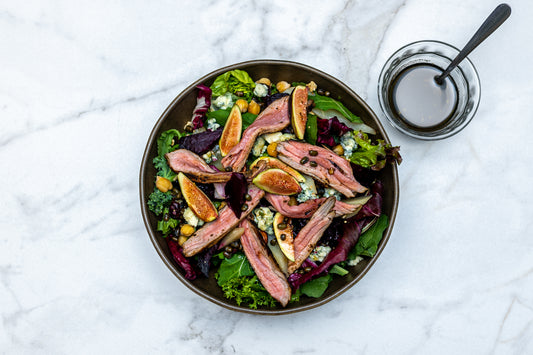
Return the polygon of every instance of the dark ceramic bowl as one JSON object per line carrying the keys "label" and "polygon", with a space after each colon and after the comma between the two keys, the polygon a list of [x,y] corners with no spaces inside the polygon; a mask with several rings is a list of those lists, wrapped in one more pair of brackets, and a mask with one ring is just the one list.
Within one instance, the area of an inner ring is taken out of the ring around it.
{"label": "dark ceramic bowl", "polygon": [[200,277],[193,281],[185,279],[183,271],[175,264],[169,251],[165,240],[156,229],[157,225],[156,216],[147,209],[148,196],[153,192],[156,172],[151,162],[157,154],[157,139],[162,132],[171,128],[182,129],[185,123],[191,119],[192,111],[196,104],[197,91],[195,87],[199,84],[211,85],[217,76],[229,70],[240,69],[247,71],[254,80],[264,77],[270,78],[273,83],[283,80],[290,82],[308,82],[312,80],[321,88],[330,92],[332,96],[341,100],[345,106],[376,130],[377,137],[390,142],[376,115],[364,101],[347,86],[334,77],[309,66],[294,62],[274,60],[254,60],[221,68],[197,80],[176,97],[160,117],[152,131],[145,149],[140,170],[140,199],[143,218],[152,242],[162,260],[175,276],[192,291],[214,303],[232,310],[249,313],[269,315],[278,315],[307,310],[325,304],[340,295],[358,282],[368,271],[377,260],[389,239],[396,216],[399,194],[398,175],[396,165],[389,165],[380,173],[385,189],[383,197],[383,212],[389,216],[390,221],[374,258],[366,258],[354,267],[349,268],[350,274],[343,277],[334,277],[324,295],[317,299],[303,296],[299,303],[289,303],[287,307],[250,309],[245,305],[238,306],[234,301],[226,299],[216,282],[213,269],[209,278]]}

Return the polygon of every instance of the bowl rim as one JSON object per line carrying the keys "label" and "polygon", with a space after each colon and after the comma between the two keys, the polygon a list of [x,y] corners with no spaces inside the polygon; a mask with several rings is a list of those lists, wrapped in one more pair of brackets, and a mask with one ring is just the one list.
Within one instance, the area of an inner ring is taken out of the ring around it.
{"label": "bowl rim", "polygon": [[197,288],[181,274],[177,267],[167,257],[157,241],[159,237],[150,226],[149,213],[145,197],[146,192],[144,188],[145,182],[144,173],[150,162],[149,157],[150,148],[157,140],[157,132],[165,119],[179,101],[192,89],[198,85],[229,70],[240,69],[244,66],[253,65],[285,65],[300,68],[326,78],[342,88],[349,96],[353,97],[368,114],[369,118],[373,120],[386,143],[391,143],[383,126],[377,116],[367,103],[349,87],[338,79],[320,70],[305,64],[292,61],[272,59],[255,59],[228,65],[215,70],[203,76],[185,88],[176,96],[162,113],[156,122],[149,136],[142,158],[139,175],[139,187],[141,211],[146,230],[155,249],[165,265],[185,286],[198,295],[214,303],[227,309],[244,313],[263,315],[282,315],[305,311],[325,304],[341,295],[362,279],[378,259],[390,238],[396,217],[399,201],[399,184],[397,164],[392,164],[392,178],[394,186],[392,205],[392,211],[389,217],[389,223],[374,257],[370,258],[368,263],[364,269],[350,281],[333,293],[310,304],[303,305],[288,309],[253,309],[226,303],[211,295]]}

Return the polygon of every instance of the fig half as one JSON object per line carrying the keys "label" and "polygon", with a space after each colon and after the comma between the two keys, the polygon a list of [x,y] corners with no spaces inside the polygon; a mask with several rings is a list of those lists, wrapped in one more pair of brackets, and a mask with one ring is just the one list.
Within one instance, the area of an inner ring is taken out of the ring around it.
{"label": "fig half", "polygon": [[181,172],[178,175],[178,180],[182,194],[189,208],[201,219],[205,222],[209,222],[215,220],[219,214],[211,201],[200,188],[197,187],[195,183],[190,180],[186,175]]}
{"label": "fig half", "polygon": [[233,147],[238,144],[241,138],[242,124],[242,117],[240,109],[238,105],[234,105],[230,113],[226,122],[221,136],[219,142],[220,151],[222,156],[226,156]]}
{"label": "fig half", "polygon": [[250,165],[249,169],[251,170],[261,162],[265,162],[266,168],[277,168],[282,170],[286,172],[295,178],[299,182],[305,182],[306,180],[299,172],[284,163],[280,160],[276,158],[270,157],[264,156],[266,157],[259,157]]}
{"label": "fig half", "polygon": [[292,195],[300,192],[301,188],[297,180],[286,172],[278,168],[271,168],[273,169],[268,169],[258,174],[252,181],[256,186],[265,191],[271,193],[281,195]]}
{"label": "fig half", "polygon": [[306,127],[307,117],[308,88],[305,86],[296,86],[292,92],[291,97],[291,106],[290,104],[291,120],[292,126],[296,136],[299,139],[303,139]]}

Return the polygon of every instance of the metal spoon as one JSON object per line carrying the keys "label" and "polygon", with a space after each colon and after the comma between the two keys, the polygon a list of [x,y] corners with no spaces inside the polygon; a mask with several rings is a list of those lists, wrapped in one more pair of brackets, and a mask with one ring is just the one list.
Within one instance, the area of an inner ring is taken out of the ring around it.
{"label": "metal spoon", "polygon": [[441,75],[435,77],[436,84],[443,85],[444,80],[457,65],[480,44],[494,32],[511,14],[511,7],[504,3],[497,6],[493,12],[488,17],[469,41]]}

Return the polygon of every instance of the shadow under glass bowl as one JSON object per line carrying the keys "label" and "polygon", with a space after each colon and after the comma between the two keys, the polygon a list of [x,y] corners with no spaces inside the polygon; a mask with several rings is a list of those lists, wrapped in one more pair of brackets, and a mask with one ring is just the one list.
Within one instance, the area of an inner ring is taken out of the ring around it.
{"label": "shadow under glass bowl", "polygon": [[383,197],[383,212],[389,216],[389,224],[379,245],[376,255],[372,258],[366,258],[354,267],[349,267],[350,274],[342,277],[334,277],[325,293],[319,298],[309,298],[302,296],[300,302],[290,303],[285,307],[251,309],[246,305],[239,306],[234,301],[225,298],[214,277],[215,270],[211,270],[209,278],[199,277],[192,282],[184,277],[184,272],[174,263],[165,239],[157,230],[157,218],[147,207],[148,196],[153,192],[156,173],[152,163],[153,158],[157,156],[157,139],[163,131],[174,128],[180,131],[191,118],[196,102],[197,91],[195,87],[200,84],[211,85],[217,76],[227,71],[237,69],[246,70],[254,80],[264,77],[270,78],[273,83],[283,80],[290,82],[306,82],[313,81],[321,88],[330,92],[332,97],[341,100],[348,109],[362,118],[365,123],[377,130],[376,138],[381,138],[390,143],[388,138],[376,115],[360,97],[347,86],[334,77],[309,66],[295,62],[276,60],[255,60],[235,64],[216,70],[199,79],[184,90],[171,102],[156,123],[147,142],[140,169],[140,199],[142,216],[151,241],[162,260],[174,275],[186,286],[199,295],[216,304],[231,310],[255,314],[278,315],[307,310],[325,304],[340,295],[359,281],[368,271],[376,261],[384,248],[390,236],[397,212],[399,193],[397,166],[389,164],[381,171],[379,176],[385,187]]}

